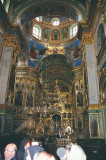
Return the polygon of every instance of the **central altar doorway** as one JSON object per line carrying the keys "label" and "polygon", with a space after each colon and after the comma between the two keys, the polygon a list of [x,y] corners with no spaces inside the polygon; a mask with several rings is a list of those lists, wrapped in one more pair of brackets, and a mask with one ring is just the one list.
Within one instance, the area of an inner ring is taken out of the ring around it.
{"label": "central altar doorway", "polygon": [[53,124],[52,125],[52,133],[55,133],[60,134],[61,132],[61,116],[58,114],[54,114],[52,117]]}

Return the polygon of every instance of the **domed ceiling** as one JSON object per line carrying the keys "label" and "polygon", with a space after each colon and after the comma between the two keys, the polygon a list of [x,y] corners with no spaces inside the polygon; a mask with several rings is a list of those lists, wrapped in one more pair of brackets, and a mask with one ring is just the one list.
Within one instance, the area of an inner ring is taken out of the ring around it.
{"label": "domed ceiling", "polygon": [[[56,80],[61,84],[64,84],[66,88],[70,86],[72,86],[73,74],[72,70],[77,67],[79,67],[82,63],[82,54],[80,48],[80,41],[77,37],[77,35],[71,38],[70,37],[70,31],[69,26],[73,25],[74,24],[78,25],[79,21],[85,20],[87,16],[87,8],[89,4],[89,1],[81,0],[53,0],[55,1],[49,0],[51,1],[43,0],[15,0],[13,6],[13,10],[10,17],[12,22],[14,23],[18,23],[20,26],[24,35],[28,49],[28,53],[29,55],[28,59],[29,63],[28,63],[30,67],[36,68],[40,70],[40,76],[43,82],[46,83],[53,85],[55,84]],[[41,29],[41,37],[38,39],[34,37],[32,33],[33,27],[33,23],[35,20],[37,25],[40,25]],[[58,18],[60,22],[61,23],[57,26],[53,26],[52,23],[52,19],[54,18]],[[53,34],[54,33],[59,33],[60,38],[54,39],[52,38]],[[49,37],[46,41],[43,36],[46,31],[46,28],[49,35]],[[42,17],[42,21],[38,23],[35,18],[40,16]],[[64,30],[67,31],[67,35],[68,35],[66,39],[63,38]]]}
{"label": "domed ceiling", "polygon": [[17,16],[21,15],[24,12],[28,11],[30,13],[30,17],[28,18],[32,19],[36,16],[40,16],[45,15],[45,16],[50,15],[62,15],[72,18],[76,18],[74,17],[73,17],[72,10],[75,10],[76,14],[79,14],[83,16],[83,18],[86,18],[87,14],[87,6],[89,1],[87,0],[57,0],[51,1],[53,0],[47,1],[49,0],[39,0],[41,1],[37,0],[36,1],[34,0],[15,0],[13,6],[13,11],[11,15],[11,19],[14,23],[15,21]]}

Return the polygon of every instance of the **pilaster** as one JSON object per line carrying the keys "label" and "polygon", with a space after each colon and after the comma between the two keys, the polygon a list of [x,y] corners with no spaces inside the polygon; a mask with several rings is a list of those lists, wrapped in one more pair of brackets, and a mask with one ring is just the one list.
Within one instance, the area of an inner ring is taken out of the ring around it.
{"label": "pilaster", "polygon": [[82,54],[86,54],[84,56],[86,63],[87,74],[88,76],[87,75],[88,79],[88,87],[89,103],[89,107],[92,104],[98,104],[99,102],[99,92],[98,81],[97,70],[96,61],[95,50],[93,40],[93,33],[89,31],[90,32],[83,32],[82,38],[82,42],[81,42],[84,47],[85,45],[85,53]]}
{"label": "pilaster", "polygon": [[[20,51],[20,45],[18,41],[16,36],[14,35],[7,35],[6,33],[6,36],[4,40],[4,47],[2,53],[1,61],[0,76],[0,104],[5,104],[5,97],[8,81],[8,79],[9,71],[11,63],[16,63],[17,58],[20,53],[21,49]],[[12,59],[13,57],[13,61]]]}

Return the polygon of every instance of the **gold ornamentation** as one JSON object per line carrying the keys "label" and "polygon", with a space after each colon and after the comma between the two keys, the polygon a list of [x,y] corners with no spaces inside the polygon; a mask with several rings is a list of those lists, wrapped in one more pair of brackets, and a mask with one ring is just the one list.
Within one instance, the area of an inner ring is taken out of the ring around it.
{"label": "gold ornamentation", "polygon": [[97,3],[97,8],[102,12],[104,8],[104,6],[106,2],[105,0],[99,0],[98,5]]}
{"label": "gold ornamentation", "polygon": [[99,104],[90,104],[88,108],[88,110],[94,110],[101,109],[101,105]]}
{"label": "gold ornamentation", "polygon": [[82,45],[87,44],[92,44],[94,39],[93,37],[93,33],[91,32],[84,32],[82,36],[82,43],[81,41]]}
{"label": "gold ornamentation", "polygon": [[19,55],[21,51],[20,46],[20,44],[16,37],[13,35],[12,36],[6,35],[4,42],[4,45],[7,47],[13,47],[14,48],[14,52],[18,54]]}

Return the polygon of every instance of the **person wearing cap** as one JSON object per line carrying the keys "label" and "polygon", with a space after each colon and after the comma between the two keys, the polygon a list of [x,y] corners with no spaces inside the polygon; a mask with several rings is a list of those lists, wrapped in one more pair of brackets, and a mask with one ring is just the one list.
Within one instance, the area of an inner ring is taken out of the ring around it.
{"label": "person wearing cap", "polygon": [[61,159],[59,160],[66,160],[67,158],[66,149],[63,147],[59,147],[56,152],[57,156]]}
{"label": "person wearing cap", "polygon": [[85,152],[83,151],[82,147],[76,144],[71,143],[71,144],[66,146],[66,149],[63,147],[58,148],[56,154],[57,152],[57,156],[61,159],[59,160],[86,160],[87,159],[86,156]]}

